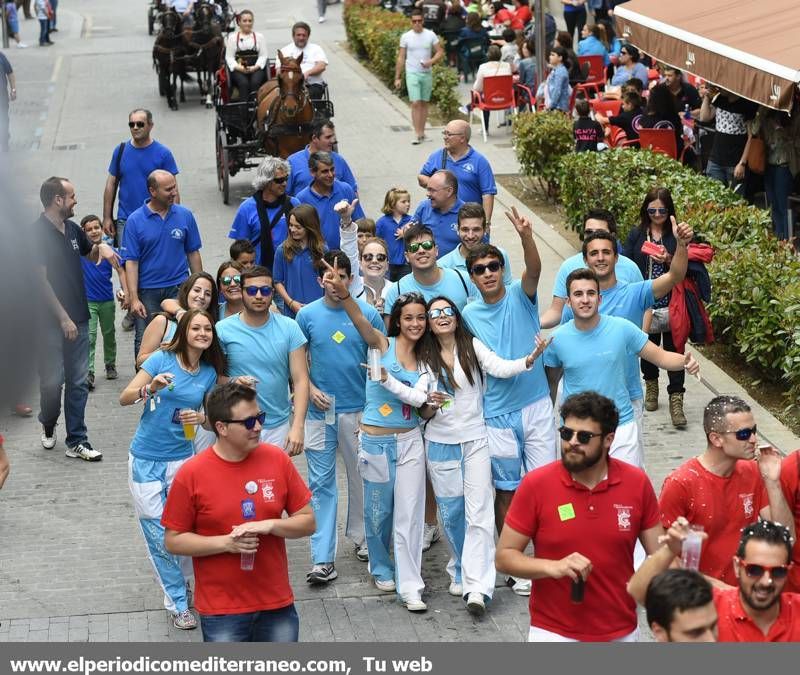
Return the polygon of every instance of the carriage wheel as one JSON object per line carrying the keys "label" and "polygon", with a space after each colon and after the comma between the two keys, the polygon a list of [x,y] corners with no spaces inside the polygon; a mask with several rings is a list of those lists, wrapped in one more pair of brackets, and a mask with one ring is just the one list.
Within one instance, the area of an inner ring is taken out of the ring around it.
{"label": "carriage wheel", "polygon": [[151,37],[154,33],[155,19],[155,14],[152,6],[148,11],[148,33]]}
{"label": "carriage wheel", "polygon": [[223,202],[225,205],[229,204],[229,179],[230,157],[229,152],[225,145],[226,139],[224,130],[219,130],[216,139],[216,152],[217,168],[218,188],[222,193]]}

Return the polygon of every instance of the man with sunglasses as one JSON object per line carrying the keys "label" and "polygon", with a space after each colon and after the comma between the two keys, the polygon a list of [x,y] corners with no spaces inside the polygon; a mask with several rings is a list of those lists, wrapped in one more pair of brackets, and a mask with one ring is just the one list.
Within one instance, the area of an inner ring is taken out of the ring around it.
{"label": "man with sunglasses", "polygon": [[475,290],[470,281],[457,270],[443,267],[437,263],[438,247],[431,228],[418,224],[412,224],[404,233],[405,256],[413,272],[402,277],[396,282],[385,286],[383,314],[388,326],[388,318],[399,296],[411,292],[419,292],[427,301],[434,297],[445,296],[462,311]]}
{"label": "man with sunglasses", "polygon": [[[216,328],[219,340],[227,358],[227,373],[230,377],[247,376],[254,378],[260,408],[267,414],[261,433],[261,441],[283,447],[291,457],[302,452],[304,444],[304,422],[308,408],[309,386],[306,347],[307,341],[295,320],[269,311],[274,293],[272,273],[264,266],[255,266],[240,273],[240,280],[244,308],[242,312],[218,322]],[[293,400],[289,398],[289,382],[293,385]]]}
{"label": "man with sunglasses", "polygon": [[[800,594],[785,591],[791,567],[791,552],[793,540],[791,529],[777,522],[760,520],[743,529],[735,549],[731,555],[734,575],[733,588],[712,578],[714,604],[718,615],[718,642],[800,642]],[[667,535],[665,544],[646,560],[629,582],[629,592],[641,603],[645,594],[654,577],[670,567],[681,554],[681,545],[691,528],[684,517],[674,522]],[[703,556],[713,540],[710,536],[703,544]]]}
{"label": "man with sunglasses", "polygon": [[669,474],[664,482],[660,497],[662,521],[666,528],[681,515],[693,524],[702,526],[709,539],[703,548],[699,569],[703,573],[732,585],[736,584],[737,577],[732,560],[742,528],[755,523],[760,518],[788,524],[794,530],[794,519],[780,484],[781,456],[769,446],[757,447],[757,429],[751,407],[739,397],[723,395],[713,398],[704,410],[703,423],[708,445],[702,454],[689,460]]}
{"label": "man with sunglasses", "polygon": [[323,117],[312,121],[310,142],[305,148],[294,153],[286,159],[291,167],[286,190],[289,195],[295,195],[312,183],[313,177],[309,168],[309,158],[312,153],[319,152],[325,152],[330,153],[334,161],[335,175],[339,181],[349,184],[356,196],[358,192],[358,186],[352,171],[345,159],[334,149],[337,141],[334,124],[331,120]]}
{"label": "man with sunglasses", "polygon": [[165,528],[165,547],[171,554],[191,556],[196,577],[195,605],[200,615],[203,638],[205,642],[293,642],[298,640],[299,621],[289,580],[285,540],[306,537],[314,531],[314,516],[310,502],[311,494],[292,462],[278,447],[261,442],[259,435],[267,414],[259,409],[256,392],[246,385],[232,381],[215,387],[207,399],[206,412],[217,438],[214,444],[183,464],[176,474],[163,511],[162,523]]}
{"label": "man with sunglasses", "polygon": [[[289,163],[281,158],[268,156],[264,158],[257,168],[255,177],[252,184],[256,192],[240,205],[234,218],[228,237],[233,240],[246,239],[252,243],[256,250],[256,264],[269,267],[273,264],[275,251],[288,236],[286,214],[301,202],[287,194],[287,186],[291,171]],[[265,250],[262,255],[262,243]]]}
{"label": "man with sunglasses", "polygon": [[[523,474],[555,460],[556,439],[552,404],[542,359],[536,359],[531,370],[509,379],[500,379],[488,376],[484,400],[484,408],[495,492],[495,521],[498,532],[502,529],[506,513]],[[466,261],[470,277],[481,296],[464,308],[463,317],[468,329],[501,358],[516,359],[529,355],[534,337],[540,333],[537,290],[541,269],[541,262],[534,238],[530,219],[521,216],[514,207],[507,215],[519,237],[525,265],[521,279],[507,286],[503,282],[504,256],[496,246],[479,244],[469,252]],[[526,579],[507,578],[506,582],[520,595],[530,595],[530,582]]]}
{"label": "man with sunglasses", "polygon": [[[365,402],[366,371],[360,366],[367,361],[367,346],[342,305],[342,299],[324,281],[333,277],[332,266],[351,294],[354,289],[351,263],[344,251],[327,251],[319,267],[319,283],[324,289],[323,297],[305,306],[298,312],[296,320],[308,342],[310,365],[310,404],[305,423],[305,456],[308,463],[308,479],[312,494],[317,527],[311,539],[312,568],[306,577],[309,584],[325,584],[339,576],[334,565],[337,546],[337,519],[338,497],[336,460],[338,448],[346,471],[348,500],[345,536],[354,543],[356,557],[364,563],[368,560],[364,529],[363,485],[357,466],[357,435]],[[355,299],[363,314],[377,330],[385,332],[383,320],[376,309],[363,300]]]}
{"label": "man with sunglasses", "polygon": [[[616,407],[611,400],[593,391],[586,391],[566,399],[562,405],[560,434],[561,460],[533,470],[522,479],[507,514],[497,547],[496,566],[499,571],[533,581],[534,588],[531,594],[529,642],[615,641],[636,642],[639,634],[635,602],[626,589],[626,581],[633,573],[633,551],[638,541],[649,554],[656,551],[663,532],[659,519],[657,500],[649,479],[641,469],[608,457],[619,417]],[[525,550],[532,541],[535,556],[526,556]]]}
{"label": "man with sunglasses", "polygon": [[426,189],[428,198],[418,205],[412,218],[413,222],[420,223],[428,226],[433,232],[440,247],[437,256],[442,256],[454,250],[460,243],[458,233],[458,212],[464,202],[459,198],[459,184],[455,174],[451,171],[446,169],[439,169],[428,180]]}

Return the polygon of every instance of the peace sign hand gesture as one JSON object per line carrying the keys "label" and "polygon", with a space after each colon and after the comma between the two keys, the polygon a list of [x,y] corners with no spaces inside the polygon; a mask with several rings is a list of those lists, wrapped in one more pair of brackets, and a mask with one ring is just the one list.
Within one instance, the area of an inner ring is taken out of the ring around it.
{"label": "peace sign hand gesture", "polygon": [[505,214],[514,226],[515,229],[520,236],[532,236],[533,232],[531,221],[526,216],[521,216],[515,207],[512,207],[511,211],[506,211]]}
{"label": "peace sign hand gesture", "polygon": [[340,276],[338,265],[338,255],[334,259],[334,263],[332,267],[326,260],[322,259],[322,263],[327,270],[323,277],[323,283],[325,288],[329,290],[341,299],[346,299],[350,296],[348,288],[346,283]]}

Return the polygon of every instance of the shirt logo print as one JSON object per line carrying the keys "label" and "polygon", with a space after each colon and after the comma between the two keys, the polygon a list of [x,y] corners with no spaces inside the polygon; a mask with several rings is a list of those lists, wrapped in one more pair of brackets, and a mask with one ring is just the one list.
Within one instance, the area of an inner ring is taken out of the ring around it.
{"label": "shirt logo print", "polygon": [[624,531],[626,532],[631,530],[631,518],[632,506],[614,505],[617,510],[617,524],[619,531]]}
{"label": "shirt logo print", "polygon": [[388,417],[393,411],[392,407],[387,403],[384,403],[378,410],[383,417]]}
{"label": "shirt logo print", "polygon": [[266,479],[259,479],[261,489],[262,497],[265,502],[274,502],[275,498],[274,489],[274,479],[264,480]]}
{"label": "shirt logo print", "polygon": [[750,518],[754,516],[754,493],[748,493],[746,494],[740,494],[739,496],[742,501],[742,504],[745,517]]}
{"label": "shirt logo print", "polygon": [[337,344],[341,344],[346,338],[346,335],[341,332],[342,331],[337,330],[331,337]]}
{"label": "shirt logo print", "polygon": [[183,239],[183,232],[180,228],[175,228],[171,230],[170,234],[173,239],[179,240]]}
{"label": "shirt logo print", "polygon": [[71,239],[70,241],[73,249],[76,251],[79,251],[79,247],[78,243],[76,239]]}

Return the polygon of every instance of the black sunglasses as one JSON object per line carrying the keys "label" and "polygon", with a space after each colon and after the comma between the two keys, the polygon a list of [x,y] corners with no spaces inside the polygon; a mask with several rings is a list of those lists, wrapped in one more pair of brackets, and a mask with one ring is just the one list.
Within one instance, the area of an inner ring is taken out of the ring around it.
{"label": "black sunglasses", "polygon": [[387,260],[387,256],[384,254],[374,254],[368,253],[362,255],[362,259],[366,262],[372,262],[373,259],[379,262],[384,262]]}
{"label": "black sunglasses", "polygon": [[257,286],[254,285],[250,286],[246,286],[244,289],[249,296],[254,297],[260,292],[263,297],[269,297],[273,292],[273,288],[269,286]]}
{"label": "black sunglasses", "polygon": [[567,441],[572,441],[573,436],[577,435],[577,439],[580,444],[588,444],[592,438],[603,436],[603,433],[594,433],[584,430],[577,431],[565,426],[561,426],[558,431],[562,440]]}
{"label": "black sunglasses", "polygon": [[220,281],[222,285],[232,285],[230,283],[239,284],[241,279],[240,275],[229,276],[225,276],[221,277]]}
{"label": "black sunglasses", "polygon": [[736,430],[720,432],[718,433],[725,434],[734,434],[737,440],[742,441],[746,441],[750,439],[750,438],[757,433],[757,425],[755,425],[751,428],[744,428]]}
{"label": "black sunglasses", "polygon": [[288,179],[288,175],[286,176],[280,177],[276,177],[272,179],[272,182],[279,184],[287,183]]}
{"label": "black sunglasses", "polygon": [[225,420],[218,420],[227,424],[241,424],[248,430],[253,430],[256,424],[263,425],[266,418],[266,412],[260,412],[256,415],[240,420],[229,419]]}
{"label": "black sunglasses", "polygon": [[474,264],[470,270],[470,275],[480,276],[484,274],[487,269],[491,272],[495,272],[499,271],[502,265],[499,261],[493,261],[485,265],[483,264]]}
{"label": "black sunglasses", "polygon": [[130,129],[137,128],[143,128],[145,127],[147,123],[142,121],[129,121],[128,125]]}
{"label": "black sunglasses", "polygon": [[649,208],[651,207],[647,208],[647,213],[650,215],[665,215],[668,213],[668,209],[666,208],[661,207],[657,208]]}

